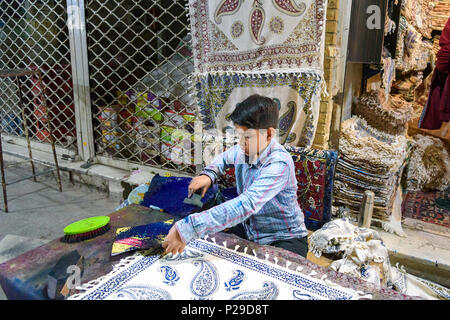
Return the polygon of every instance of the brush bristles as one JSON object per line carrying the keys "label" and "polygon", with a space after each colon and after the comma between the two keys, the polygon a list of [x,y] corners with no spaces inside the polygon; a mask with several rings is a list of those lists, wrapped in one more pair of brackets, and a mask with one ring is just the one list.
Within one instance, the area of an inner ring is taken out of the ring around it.
{"label": "brush bristles", "polygon": [[106,233],[110,228],[109,224],[105,225],[105,226],[95,230],[89,232],[77,234],[75,235],[66,235],[62,238],[61,239],[62,242],[68,243],[72,243],[86,240],[91,239],[102,234]]}

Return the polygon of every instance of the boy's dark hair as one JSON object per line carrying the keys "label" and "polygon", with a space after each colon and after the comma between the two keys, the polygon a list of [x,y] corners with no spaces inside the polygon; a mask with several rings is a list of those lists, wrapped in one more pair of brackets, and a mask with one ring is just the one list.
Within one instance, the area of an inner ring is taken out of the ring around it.
{"label": "boy's dark hair", "polygon": [[236,105],[235,110],[231,113],[230,118],[233,122],[233,123],[253,129],[267,129],[271,127],[276,129],[278,126],[279,111],[276,102],[270,98],[256,94],[255,93]]}

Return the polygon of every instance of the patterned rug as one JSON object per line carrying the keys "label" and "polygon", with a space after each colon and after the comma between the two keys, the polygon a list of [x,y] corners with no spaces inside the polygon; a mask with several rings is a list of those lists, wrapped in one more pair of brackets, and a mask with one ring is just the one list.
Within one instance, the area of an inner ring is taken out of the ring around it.
{"label": "patterned rug", "polygon": [[331,220],[331,210],[333,198],[334,173],[337,160],[337,152],[332,150],[323,150],[307,149],[299,147],[293,147],[287,146],[285,150],[289,151],[293,158],[298,184],[298,202],[304,213],[305,217],[305,223],[308,230],[315,230],[319,229],[327,222]]}
{"label": "patterned rug", "polygon": [[450,193],[447,191],[441,191],[439,192],[408,192],[405,197],[402,204],[402,216],[408,218],[419,220],[428,223],[448,228],[450,228],[450,211],[436,206],[435,199],[442,198],[450,200]]}
{"label": "patterned rug", "polygon": [[273,98],[279,104],[280,130],[280,142],[308,147],[312,145],[317,125],[320,105],[320,94],[325,85],[323,79],[324,31],[326,0],[305,0],[301,1],[283,0],[264,1],[258,0],[247,1],[239,0],[190,0],[188,4],[193,49],[194,71],[192,78],[197,104],[206,129],[217,129],[219,134],[232,127],[228,118],[237,103],[255,93]]}
{"label": "patterned rug", "polygon": [[326,280],[326,275],[319,279],[312,276],[318,273],[307,274],[289,269],[273,263],[259,259],[254,255],[239,252],[214,243],[199,239],[190,242],[182,254],[161,258],[157,255],[135,255],[123,260],[111,273],[95,281],[95,285],[88,284],[84,293],[71,296],[70,300],[117,300],[121,299],[132,300],[171,300],[191,299],[200,300],[278,300],[345,300],[365,298],[371,298],[372,295],[343,287]]}
{"label": "patterned rug", "polygon": [[405,134],[408,122],[411,118],[413,110],[410,103],[407,102],[399,96],[392,96],[384,97],[384,91],[381,89],[375,90],[363,94],[355,105],[353,113],[364,119],[372,127],[383,132],[394,135],[400,135]]}

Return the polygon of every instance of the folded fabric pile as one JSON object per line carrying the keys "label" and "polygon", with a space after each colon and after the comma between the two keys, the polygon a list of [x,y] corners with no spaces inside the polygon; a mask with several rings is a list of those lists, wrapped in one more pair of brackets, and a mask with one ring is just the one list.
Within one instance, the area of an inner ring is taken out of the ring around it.
{"label": "folded fabric pile", "polygon": [[433,52],[432,52],[435,57],[440,49],[439,40],[440,42],[440,37],[441,36],[437,35],[433,38]]}
{"label": "folded fabric pile", "polygon": [[348,207],[352,214],[358,214],[365,190],[369,190],[375,192],[373,220],[388,221],[392,212],[393,203],[401,174],[403,170],[409,150],[406,137],[402,135],[391,135],[369,126],[366,121],[356,116],[343,122],[341,131],[339,157],[336,169],[334,195],[335,204],[344,207]]}
{"label": "folded fabric pile", "polygon": [[413,148],[407,171],[407,190],[412,191],[437,190],[444,191],[450,186],[450,157],[447,149],[442,140],[432,137],[419,134],[415,136],[412,144]]}
{"label": "folded fabric pile", "polygon": [[403,0],[402,5],[402,10],[401,12],[412,25],[420,32],[423,37],[427,38],[431,38],[432,28],[432,21],[430,18],[431,13],[434,7],[435,1],[431,0]]}
{"label": "folded fabric pile", "polygon": [[423,40],[420,46],[420,53],[418,54],[417,65],[415,69],[419,71],[424,70],[427,68],[427,64],[432,61],[433,53],[433,44],[434,43],[429,40]]}
{"label": "folded fabric pile", "polygon": [[358,278],[371,282],[378,287],[387,285],[391,280],[390,262],[387,248],[384,245],[380,236],[375,230],[364,228],[359,228],[353,225],[346,217],[342,219],[337,219],[325,224],[320,230],[314,232],[310,237],[309,250],[319,257],[323,254],[338,256],[338,260],[333,261],[330,267],[336,271],[352,275]]}
{"label": "folded fabric pile", "polygon": [[434,300],[438,299],[445,300],[450,299],[450,289],[444,287],[436,283],[416,277],[406,272],[403,267],[396,266],[392,266],[390,262],[388,250],[385,246],[381,237],[375,230],[364,228],[359,228],[351,223],[347,218],[333,220],[325,224],[321,229],[314,232],[309,239],[309,250],[319,257],[323,254],[333,258],[330,268],[341,273],[348,274],[371,283],[380,289],[391,288],[401,293],[411,296],[420,297],[421,299]]}
{"label": "folded fabric pile", "polygon": [[418,28],[415,24],[416,19],[411,20],[406,16],[401,16],[399,24],[396,59],[396,68],[401,72],[406,73],[412,71],[419,71],[424,70],[427,66],[427,64],[430,60],[433,46],[432,42],[423,38],[424,35],[426,38],[431,39],[431,32],[429,35],[427,30],[426,35],[420,34],[423,33],[424,28]]}
{"label": "folded fabric pile", "polygon": [[369,125],[376,129],[393,135],[404,134],[406,131],[408,122],[411,118],[413,110],[411,104],[402,99],[400,96],[391,96],[386,99],[383,90],[373,90],[373,91],[363,94],[359,99],[353,110],[353,113],[365,119]]}
{"label": "folded fabric pile", "polygon": [[392,93],[399,94],[405,101],[409,102],[413,102],[415,99],[415,91],[423,82],[423,72],[419,72],[412,75],[401,79],[394,82],[392,86]]}
{"label": "folded fabric pile", "polygon": [[421,52],[422,36],[412,25],[408,24],[407,28],[404,34],[404,38],[403,51],[402,58],[398,57],[396,60],[397,64],[397,69],[401,71],[406,73],[406,72],[414,70],[418,62],[421,57]]}
{"label": "folded fabric pile", "polygon": [[395,58],[396,70],[396,76],[397,80],[392,84],[393,93],[399,94],[407,101],[413,103],[413,118],[417,118],[420,114],[426,102],[428,95],[427,86],[423,84],[424,76],[427,76],[427,69],[429,65],[434,69],[435,57],[439,46],[436,41],[439,37],[432,34],[432,20],[430,17],[436,2],[429,0],[404,0],[401,4],[401,14],[399,24]]}
{"label": "folded fabric pile", "polygon": [[450,15],[450,4],[448,1],[444,1],[440,0],[442,1],[436,1],[435,3],[435,7],[433,8],[431,16],[432,26],[434,30],[438,30],[442,31]]}

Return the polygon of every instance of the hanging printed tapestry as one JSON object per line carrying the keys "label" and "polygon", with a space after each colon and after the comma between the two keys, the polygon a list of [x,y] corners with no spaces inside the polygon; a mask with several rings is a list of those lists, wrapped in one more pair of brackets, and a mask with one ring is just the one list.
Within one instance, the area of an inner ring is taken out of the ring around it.
{"label": "hanging printed tapestry", "polygon": [[228,72],[238,72],[247,71],[251,72],[311,70],[322,70],[324,44],[323,39],[326,0],[189,0],[189,7],[195,72],[199,73],[227,71]]}
{"label": "hanging printed tapestry", "polygon": [[206,129],[217,129],[217,134],[223,134],[225,130],[232,129],[232,124],[228,117],[237,104],[253,94],[259,94],[273,98],[279,106],[279,134],[281,143],[289,145],[311,147],[317,126],[320,103],[320,94],[324,85],[322,68],[324,52],[324,26],[326,0],[274,0],[270,1],[204,0],[189,0],[189,7],[194,63],[194,73],[192,79],[200,115]]}
{"label": "hanging printed tapestry", "polygon": [[205,130],[216,129],[222,134],[228,130],[232,130],[232,123],[229,117],[237,104],[252,94],[259,94],[274,99],[279,109],[279,143],[294,145],[311,145],[314,138],[320,103],[317,94],[320,89],[320,77],[313,74],[305,75],[270,76],[252,77],[238,74],[232,75],[220,75],[216,74],[201,78],[196,86],[197,92],[197,99]]}
{"label": "hanging printed tapestry", "polygon": [[360,292],[327,281],[323,278],[319,278],[283,267],[273,263],[200,239],[190,241],[183,253],[173,256],[166,256],[160,259],[158,255],[137,255],[130,257],[123,261],[109,274],[85,286],[86,290],[68,298],[72,300],[178,300],[194,299],[199,300],[340,300],[348,300],[361,298]]}

